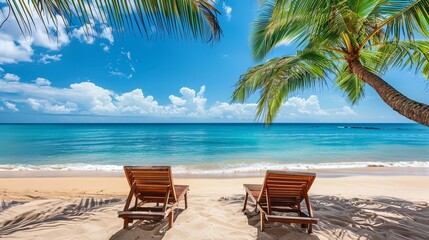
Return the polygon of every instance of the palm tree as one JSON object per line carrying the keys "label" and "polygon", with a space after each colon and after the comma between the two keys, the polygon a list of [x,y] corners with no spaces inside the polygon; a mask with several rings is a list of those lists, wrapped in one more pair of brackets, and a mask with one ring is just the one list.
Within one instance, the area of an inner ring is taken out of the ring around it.
{"label": "palm tree", "polygon": [[423,73],[425,77],[429,77],[429,41],[423,38],[429,35],[429,0],[276,0],[265,0],[254,23],[251,38],[251,45],[255,59],[261,60],[276,46],[289,43],[296,44],[300,50],[293,56],[285,56],[272,59],[251,68],[239,78],[233,96],[233,101],[243,102],[252,94],[259,90],[261,95],[258,101],[257,117],[264,119],[267,124],[271,123],[286,97],[292,92],[325,83],[329,79],[335,76],[335,83],[344,93],[351,104],[355,104],[364,97],[364,88],[367,84],[377,92],[385,103],[404,116],[419,123],[429,126],[429,106],[410,99],[399,92],[380,77],[389,68],[408,68]]}
{"label": "palm tree", "polygon": [[6,0],[8,7],[8,12],[3,14],[8,17],[0,24],[0,29],[3,24],[9,17],[12,13],[22,33],[26,34],[36,30],[35,17],[41,19],[46,32],[53,31],[48,27],[48,23],[53,23],[58,30],[59,23],[63,23],[68,30],[76,21],[82,26],[96,22],[109,25],[115,28],[119,33],[128,30],[133,33],[138,33],[148,36],[152,36],[155,28],[157,35],[171,35],[181,38],[200,38],[204,41],[215,41],[219,39],[222,33],[217,18],[218,12],[214,6],[213,0],[27,0]]}

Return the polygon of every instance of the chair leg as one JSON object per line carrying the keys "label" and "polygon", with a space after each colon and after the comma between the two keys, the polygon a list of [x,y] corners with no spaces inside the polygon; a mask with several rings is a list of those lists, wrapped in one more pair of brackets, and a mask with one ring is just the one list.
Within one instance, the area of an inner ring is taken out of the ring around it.
{"label": "chair leg", "polygon": [[174,214],[173,212],[174,212],[172,209],[168,216],[169,224],[168,223],[168,227],[170,230],[173,226]]}
{"label": "chair leg", "polygon": [[312,232],[312,224],[308,224],[308,226],[307,230],[308,234],[311,234]]}
{"label": "chair leg", "polygon": [[244,205],[242,211],[245,211],[246,209],[246,207],[248,199],[248,194],[247,191],[244,199]]}
{"label": "chair leg", "polygon": [[184,196],[185,205],[185,209],[189,208],[188,207],[187,196],[187,192]]}
{"label": "chair leg", "polygon": [[124,218],[124,222],[123,229],[126,229],[128,227],[129,221],[128,219]]}
{"label": "chair leg", "polygon": [[260,222],[261,232],[264,232],[265,224],[265,214],[262,210],[260,213]]}

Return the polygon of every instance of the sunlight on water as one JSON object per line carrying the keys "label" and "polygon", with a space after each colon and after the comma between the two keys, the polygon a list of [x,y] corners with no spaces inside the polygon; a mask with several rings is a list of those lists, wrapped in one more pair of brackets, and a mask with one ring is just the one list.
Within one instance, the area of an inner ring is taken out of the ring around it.
{"label": "sunlight on water", "polygon": [[120,170],[122,165],[173,165],[176,169],[184,171],[198,170],[203,172],[230,171],[250,171],[271,168],[289,168],[293,169],[312,168],[363,167],[369,165],[377,165],[407,167],[429,167],[429,129],[416,124],[277,124],[269,128],[254,124],[75,124],[43,124],[41,125],[0,125],[0,168],[7,169],[102,170]]}

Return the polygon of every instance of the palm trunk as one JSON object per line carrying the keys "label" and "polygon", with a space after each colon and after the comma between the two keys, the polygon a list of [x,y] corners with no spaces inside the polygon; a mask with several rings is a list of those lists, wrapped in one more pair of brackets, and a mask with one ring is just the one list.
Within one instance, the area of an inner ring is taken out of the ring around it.
{"label": "palm trunk", "polygon": [[429,105],[425,104],[409,99],[394,88],[378,76],[368,70],[361,64],[359,60],[349,60],[348,63],[351,70],[355,74],[366,83],[370,85],[381,97],[385,103],[389,105],[392,109],[396,111],[402,115],[414,121],[424,125],[429,126]]}

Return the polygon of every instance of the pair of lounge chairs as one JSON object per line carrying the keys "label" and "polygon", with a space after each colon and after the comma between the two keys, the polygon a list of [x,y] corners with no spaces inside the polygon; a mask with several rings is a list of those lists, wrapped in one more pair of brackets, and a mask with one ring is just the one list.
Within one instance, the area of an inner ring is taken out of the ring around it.
{"label": "pair of lounge chairs", "polygon": [[[312,233],[312,224],[317,224],[318,219],[313,217],[310,201],[308,196],[308,192],[316,177],[315,173],[308,173],[281,171],[267,171],[263,185],[249,184],[243,184],[246,192],[243,210],[245,212],[248,199],[252,201],[255,206],[255,210],[260,212],[261,231],[264,231],[265,221],[271,222],[298,223],[303,227],[307,227],[308,233]],[[172,228],[174,217],[174,208],[176,208],[180,200],[184,199],[185,203],[185,210],[187,207],[187,194],[189,190],[189,185],[174,185],[172,176],[171,167],[131,167],[125,166],[124,171],[130,187],[130,191],[123,211],[118,212],[119,217],[124,219],[124,229],[135,220],[162,220],[168,217],[169,222],[168,227]],[[290,212],[297,213],[299,216],[276,215],[275,212]],[[305,201],[307,210],[307,214],[302,211],[300,203]]]}

